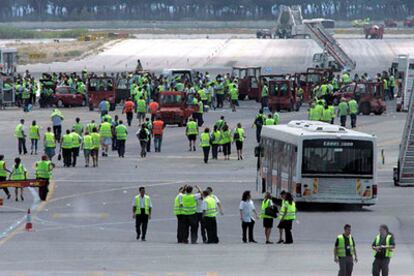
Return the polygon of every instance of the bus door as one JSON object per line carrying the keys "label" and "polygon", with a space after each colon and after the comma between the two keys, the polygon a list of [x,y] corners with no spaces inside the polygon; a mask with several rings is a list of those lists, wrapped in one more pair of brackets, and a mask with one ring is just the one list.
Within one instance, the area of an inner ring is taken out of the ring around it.
{"label": "bus door", "polygon": [[288,183],[289,191],[293,192],[292,193],[295,191],[296,183],[296,167],[297,151],[297,147],[292,145],[290,145],[290,153],[288,157],[289,164],[288,171]]}
{"label": "bus door", "polygon": [[273,167],[274,157],[276,157],[274,153],[275,142],[273,140],[269,139],[266,141],[267,145],[266,146],[268,150],[265,153],[265,159],[267,159],[267,163],[266,180],[266,191],[272,194],[273,192],[273,187],[272,183],[274,182],[273,175]]}

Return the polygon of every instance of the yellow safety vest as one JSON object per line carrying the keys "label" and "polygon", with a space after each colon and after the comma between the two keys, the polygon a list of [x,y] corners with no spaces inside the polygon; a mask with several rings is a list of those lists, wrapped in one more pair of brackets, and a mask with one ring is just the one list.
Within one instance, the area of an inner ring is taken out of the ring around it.
{"label": "yellow safety vest", "polygon": [[[135,213],[136,215],[140,215],[141,213],[141,196],[139,195],[138,194],[135,198]],[[148,195],[144,195],[144,207],[145,211],[144,211],[146,215],[149,215],[150,205],[150,200]]]}
{"label": "yellow safety vest", "polygon": [[45,148],[55,148],[56,146],[55,138],[54,134],[50,132],[46,132],[44,135],[45,139]]}
{"label": "yellow safety vest", "polygon": [[194,195],[192,194],[184,194],[182,197],[182,214],[185,215],[192,215],[196,213],[197,209],[197,201]]}
{"label": "yellow safety vest", "polygon": [[206,208],[204,216],[207,217],[216,217],[217,215],[217,204],[215,200],[212,196],[207,196],[209,197],[204,198],[204,202],[205,201],[207,205],[207,210]]}
{"label": "yellow safety vest", "polygon": [[[387,248],[385,250],[385,257],[390,258],[393,256],[393,252],[391,248],[388,247],[392,245],[390,243],[392,236],[393,235],[389,234],[386,237],[386,244]],[[375,246],[380,246],[380,235],[377,235],[375,241]],[[374,250],[374,257],[377,253],[376,250],[375,252]]]}
{"label": "yellow safety vest", "polygon": [[11,175],[11,180],[26,180],[26,170],[22,164],[19,164],[18,168],[17,169],[14,165]]}
{"label": "yellow safety vest", "polygon": [[52,163],[49,161],[43,161],[43,160],[36,163],[36,170],[35,175],[36,173],[36,178],[39,178],[50,179],[51,175],[50,164]]}
{"label": "yellow safety vest", "polygon": [[[346,257],[345,239],[343,235],[342,234],[337,236],[338,242],[338,244],[336,248],[336,252],[338,257]],[[350,252],[352,256],[355,254],[355,250],[352,237],[353,236],[349,235],[349,242]]]}

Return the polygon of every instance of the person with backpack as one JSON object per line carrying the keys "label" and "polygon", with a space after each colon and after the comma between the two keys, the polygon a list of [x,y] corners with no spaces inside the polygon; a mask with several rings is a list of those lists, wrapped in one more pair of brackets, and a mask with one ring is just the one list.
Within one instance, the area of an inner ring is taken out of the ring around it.
{"label": "person with backpack", "polygon": [[266,117],[263,113],[263,109],[260,109],[259,112],[259,114],[257,114],[253,124],[256,128],[256,137],[257,143],[260,143],[261,134],[262,128],[265,122],[266,118]]}
{"label": "person with backpack", "polygon": [[243,153],[242,155],[243,148],[243,144],[244,140],[246,137],[245,132],[241,125],[241,123],[238,123],[233,135],[233,141],[234,141],[236,145],[237,153],[238,160],[243,160]]}
{"label": "person with backpack", "polygon": [[142,158],[146,157],[147,141],[148,143],[149,136],[149,132],[146,127],[146,124],[142,124],[141,127],[141,129],[136,133],[137,137],[139,140],[141,148],[141,152],[140,154]]}

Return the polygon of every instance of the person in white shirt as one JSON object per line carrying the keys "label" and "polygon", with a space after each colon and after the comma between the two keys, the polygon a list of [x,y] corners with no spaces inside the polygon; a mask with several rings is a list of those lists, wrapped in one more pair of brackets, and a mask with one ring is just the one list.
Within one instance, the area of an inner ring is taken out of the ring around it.
{"label": "person in white shirt", "polygon": [[[254,239],[253,231],[254,229],[255,220],[258,216],[253,202],[251,199],[251,195],[250,191],[245,191],[242,196],[242,200],[241,200],[239,208],[240,210],[240,217],[242,224],[242,240],[245,244],[248,241],[253,243],[257,243]],[[248,231],[249,238],[247,241],[247,229]]]}
{"label": "person in white shirt", "polygon": [[139,240],[142,231],[142,241],[145,241],[146,234],[147,230],[148,222],[151,218],[152,207],[152,203],[150,198],[145,192],[145,188],[140,186],[139,190],[139,194],[134,198],[132,212],[133,210],[133,217],[136,221],[135,227],[136,225],[136,232],[137,236],[136,239]]}

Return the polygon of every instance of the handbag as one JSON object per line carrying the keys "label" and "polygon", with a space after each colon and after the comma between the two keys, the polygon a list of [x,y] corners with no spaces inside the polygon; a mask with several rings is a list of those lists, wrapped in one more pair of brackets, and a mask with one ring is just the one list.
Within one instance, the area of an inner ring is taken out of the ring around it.
{"label": "handbag", "polygon": [[273,218],[277,218],[278,210],[277,206],[273,205],[265,209],[265,215],[268,216],[272,217]]}

